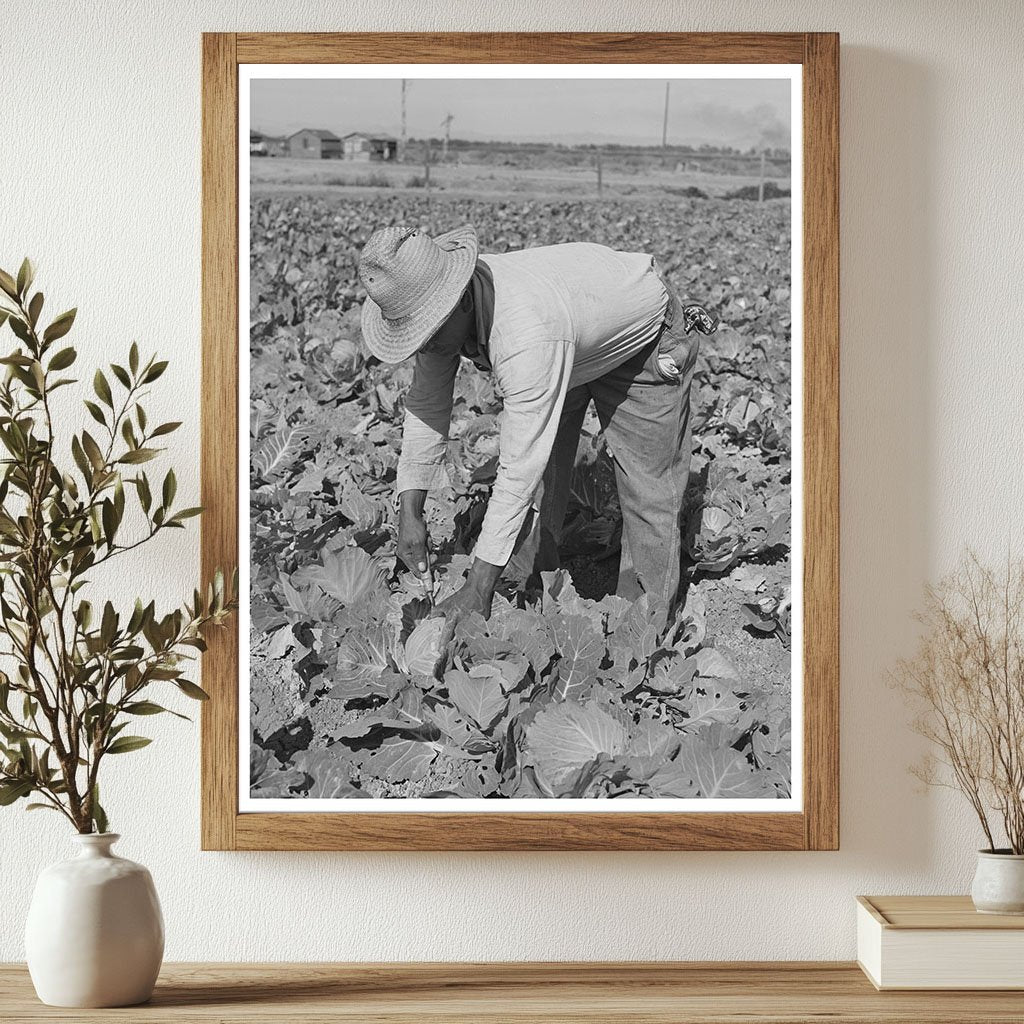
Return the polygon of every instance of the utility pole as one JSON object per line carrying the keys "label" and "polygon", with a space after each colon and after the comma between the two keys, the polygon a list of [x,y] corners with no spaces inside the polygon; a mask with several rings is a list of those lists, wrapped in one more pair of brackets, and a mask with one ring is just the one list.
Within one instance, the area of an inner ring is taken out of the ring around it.
{"label": "utility pole", "polygon": [[450,137],[450,126],[454,116],[449,112],[445,118],[441,123],[445,130],[442,152],[442,161],[446,162],[448,158],[448,154]]}
{"label": "utility pole", "polygon": [[766,150],[762,148],[760,156],[760,176],[758,192],[758,203],[764,202],[765,179],[766,167]]}
{"label": "utility pole", "polygon": [[400,136],[399,159],[401,162],[405,162],[407,133],[406,106],[407,80],[403,78],[401,81],[401,131]]}
{"label": "utility pole", "polygon": [[667,137],[669,106],[670,82],[666,80],[665,89],[665,96],[663,122],[662,149],[667,148]]}

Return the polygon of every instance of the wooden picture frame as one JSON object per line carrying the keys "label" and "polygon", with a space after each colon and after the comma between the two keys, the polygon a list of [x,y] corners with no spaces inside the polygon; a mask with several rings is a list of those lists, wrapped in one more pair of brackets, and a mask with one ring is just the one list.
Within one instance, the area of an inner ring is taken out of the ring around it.
{"label": "wooden picture frame", "polygon": [[839,841],[839,623],[838,76],[839,38],[835,33],[587,34],[538,33],[306,34],[212,33],[202,40],[202,506],[202,573],[207,581],[217,567],[238,564],[238,295],[238,66],[253,63],[747,63],[803,65],[803,260],[804,264],[803,491],[803,807],[799,812],[565,813],[240,813],[238,792],[239,700],[237,681],[239,640],[235,627],[214,636],[203,659],[203,684],[212,696],[202,713],[202,848],[212,850],[835,850]]}

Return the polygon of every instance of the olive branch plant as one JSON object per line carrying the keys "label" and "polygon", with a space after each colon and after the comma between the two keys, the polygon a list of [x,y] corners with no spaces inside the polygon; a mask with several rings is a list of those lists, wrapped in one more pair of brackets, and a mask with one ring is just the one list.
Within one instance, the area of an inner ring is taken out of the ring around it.
{"label": "olive branch plant", "polygon": [[[184,674],[204,647],[206,627],[224,624],[236,605],[237,569],[228,584],[219,570],[208,587],[174,610],[158,615],[154,601],[136,600],[130,612],[120,613],[109,599],[95,605],[85,597],[90,573],[200,514],[201,507],[175,508],[176,477],[168,468],[157,493],[142,466],[163,452],[155,443],[181,426],[177,421],[150,425],[141,402],[168,364],[153,357],[143,361],[133,341],[125,364],[110,363],[108,374],[97,368],[85,408],[99,427],[70,433],[70,460],[57,449],[62,440],[51,402],[54,392],[78,381],[64,374],[77,360],[75,348],[56,344],[71,331],[77,310],[71,308],[42,327],[43,292],[33,291],[34,267],[27,258],[15,276],[0,270],[0,326],[9,325],[18,344],[0,360],[0,632],[0,669],[0,703],[0,806],[34,798],[28,809],[50,808],[64,815],[80,833],[108,831],[107,816],[100,803],[100,767],[107,756],[139,750],[152,740],[125,731],[135,719],[164,713],[187,718],[149,698],[157,684],[171,685],[191,699],[206,700],[208,695]],[[145,524],[131,534],[126,525],[126,494],[134,492],[136,508],[129,517]]]}
{"label": "olive branch plant", "polygon": [[[1008,558],[1005,570],[997,571],[983,564],[973,552],[968,552],[961,564],[937,584],[926,587],[924,608],[914,616],[923,628],[915,655],[898,663],[893,679],[919,712],[913,722],[914,730],[934,743],[938,750],[910,769],[923,783],[957,789],[966,797],[978,818],[990,851],[1024,854],[1024,560]],[[1000,828],[1009,846],[997,849]]]}

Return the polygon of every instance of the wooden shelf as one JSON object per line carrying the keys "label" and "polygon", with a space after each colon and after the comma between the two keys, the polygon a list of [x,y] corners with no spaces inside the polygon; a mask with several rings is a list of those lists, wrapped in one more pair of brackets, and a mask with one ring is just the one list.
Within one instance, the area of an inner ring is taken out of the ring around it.
{"label": "wooden shelf", "polygon": [[114,1010],[63,1010],[39,1004],[24,965],[0,965],[0,1019],[6,1024],[47,1021],[147,1023],[158,1022],[273,1022],[277,1024],[317,1024],[358,1021],[451,1024],[540,1024],[590,1022],[610,1024],[720,1024],[727,1022],[790,1024],[885,1024],[892,1021],[902,1024],[1019,1024],[1024,1018],[1024,992],[877,992],[853,963],[625,963],[542,964],[166,964],[152,1001],[144,1006]]}

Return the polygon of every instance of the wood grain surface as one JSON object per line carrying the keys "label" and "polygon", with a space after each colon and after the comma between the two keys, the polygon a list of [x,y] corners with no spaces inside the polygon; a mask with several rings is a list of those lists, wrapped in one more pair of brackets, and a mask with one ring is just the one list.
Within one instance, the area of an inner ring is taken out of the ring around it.
{"label": "wood grain surface", "polygon": [[534,33],[241,33],[236,36],[238,63],[794,63],[804,61],[807,34],[797,33]]}
{"label": "wood grain surface", "polygon": [[238,308],[237,81],[239,63],[465,63],[698,62],[803,64],[804,93],[804,592],[803,811],[752,813],[500,813],[238,813],[239,732],[237,630],[215,638],[203,660],[203,682],[213,699],[202,709],[202,844],[204,849],[287,850],[832,850],[839,844],[838,705],[839,670],[838,109],[838,36],[830,33],[667,33],[258,34],[206,34],[203,39],[203,368],[202,431],[203,575],[208,580],[216,566],[233,566],[238,560]]}
{"label": "wood grain surface", "polygon": [[803,492],[804,496],[804,619],[803,623],[804,787],[807,850],[831,850],[839,847],[839,227],[838,223],[839,127],[839,38],[833,34],[808,34],[803,71],[804,139],[804,386]]}
{"label": "wood grain surface", "polygon": [[901,930],[941,930],[1024,931],[1024,915],[978,913],[970,896],[859,896],[858,901],[883,927]]}
{"label": "wood grain surface", "polygon": [[[233,34],[206,34],[202,46],[203,91],[202,100],[202,221],[201,502],[205,512],[201,519],[201,572],[204,589],[219,566],[228,573],[238,562],[238,415],[238,322],[237,67]],[[202,682],[211,698],[201,715],[201,833],[203,848],[230,849],[235,845],[234,824],[237,813],[238,769],[238,673],[239,641],[236,621],[227,630],[211,630],[202,663]]]}
{"label": "wood grain surface", "polygon": [[201,1024],[205,1022],[273,1022],[277,1024],[325,1024],[329,1022],[484,1024],[729,1024],[822,1024],[1019,1024],[1024,1018],[1024,992],[877,992],[856,965],[847,963],[703,964],[668,963],[504,964],[420,964],[166,964],[151,1003],[117,1010],[61,1010],[38,1003],[23,965],[0,966],[0,1018],[7,1024],[48,1021]]}

